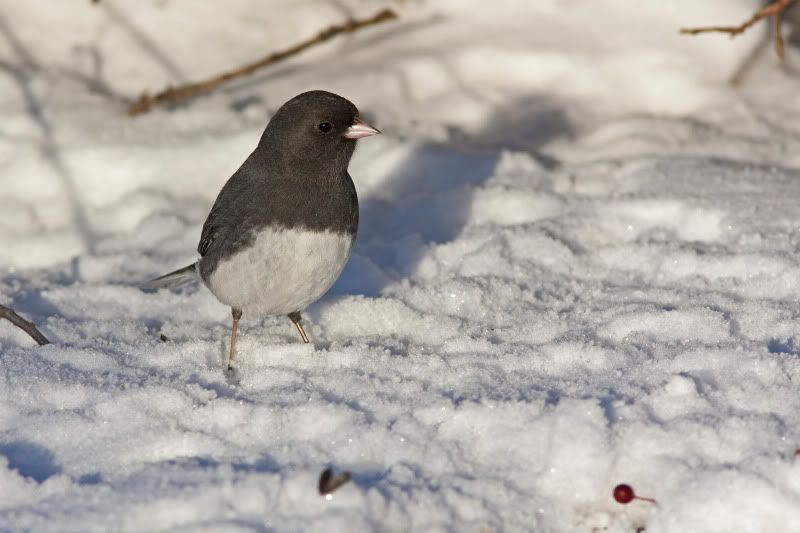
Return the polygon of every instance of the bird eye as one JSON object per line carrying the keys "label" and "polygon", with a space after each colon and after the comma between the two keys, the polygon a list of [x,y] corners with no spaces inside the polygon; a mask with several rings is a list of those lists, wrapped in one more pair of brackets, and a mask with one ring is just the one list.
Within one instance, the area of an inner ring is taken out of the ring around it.
{"label": "bird eye", "polygon": [[332,129],[332,124],[328,122],[322,122],[324,123],[320,123],[318,127],[320,131],[324,132],[322,133],[327,133],[331,131]]}

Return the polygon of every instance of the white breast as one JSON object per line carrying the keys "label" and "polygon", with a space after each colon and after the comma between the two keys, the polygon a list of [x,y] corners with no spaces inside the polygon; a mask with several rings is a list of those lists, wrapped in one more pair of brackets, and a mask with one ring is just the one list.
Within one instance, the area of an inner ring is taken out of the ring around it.
{"label": "white breast", "polygon": [[265,314],[286,314],[304,309],[323,295],[339,276],[349,256],[353,241],[351,236],[339,233],[302,230],[263,230],[258,233],[253,245],[220,262],[205,284],[222,303],[250,313]]}

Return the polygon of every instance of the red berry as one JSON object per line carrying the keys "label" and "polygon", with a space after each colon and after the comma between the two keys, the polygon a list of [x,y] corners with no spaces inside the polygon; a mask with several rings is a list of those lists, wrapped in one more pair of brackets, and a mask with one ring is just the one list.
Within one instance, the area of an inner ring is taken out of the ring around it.
{"label": "red berry", "polygon": [[618,484],[613,490],[613,496],[616,501],[622,504],[626,504],[630,502],[635,498],[635,494],[631,486],[626,484]]}

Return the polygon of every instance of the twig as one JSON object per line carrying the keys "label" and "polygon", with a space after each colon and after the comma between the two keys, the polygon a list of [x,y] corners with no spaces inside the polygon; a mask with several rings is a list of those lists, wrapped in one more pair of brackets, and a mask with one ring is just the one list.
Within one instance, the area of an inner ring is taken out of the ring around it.
{"label": "twig", "polygon": [[30,336],[40,345],[50,344],[48,340],[36,327],[32,322],[27,321],[10,308],[0,305],[0,318],[4,318],[10,321],[10,322],[24,331]]}
{"label": "twig", "polygon": [[155,95],[151,95],[145,92],[140,98],[129,107],[128,114],[132,116],[144,113],[159,105],[176,103],[210,91],[227,82],[251,74],[260,69],[298,54],[308,48],[326,41],[340,34],[353,32],[365,27],[396,19],[397,15],[390,9],[386,9],[369,18],[357,20],[353,19],[339,25],[333,25],[321,31],[313,37],[284,50],[272,53],[261,59],[203,81],[176,87],[168,87]]}
{"label": "twig", "polygon": [[782,59],[784,58],[784,44],[781,29],[781,15],[786,9],[798,0],[776,0],[762,9],[753,14],[751,18],[738,26],[716,26],[693,28],[682,28],[679,33],[693,35],[710,32],[716,32],[727,33],[734,37],[744,32],[756,23],[761,20],[768,17],[773,17],[774,31],[774,44],[777,55]]}

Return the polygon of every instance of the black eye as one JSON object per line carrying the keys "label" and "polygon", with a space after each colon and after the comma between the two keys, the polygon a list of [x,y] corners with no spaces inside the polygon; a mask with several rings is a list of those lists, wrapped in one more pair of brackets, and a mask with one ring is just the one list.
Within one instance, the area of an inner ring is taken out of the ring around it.
{"label": "black eye", "polygon": [[320,131],[324,132],[322,133],[327,133],[331,131],[332,129],[332,124],[328,122],[322,122],[324,123],[320,123],[318,127]]}

